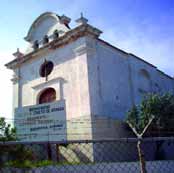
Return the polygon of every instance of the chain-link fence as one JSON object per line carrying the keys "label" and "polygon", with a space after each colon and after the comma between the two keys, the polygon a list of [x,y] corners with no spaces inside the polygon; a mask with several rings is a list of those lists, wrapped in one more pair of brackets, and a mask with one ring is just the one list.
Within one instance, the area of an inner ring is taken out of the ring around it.
{"label": "chain-link fence", "polygon": [[77,140],[73,141],[59,142],[46,141],[40,142],[0,142],[0,154],[1,171],[2,173],[15,172],[19,173],[23,171],[37,173],[55,173],[53,172],[67,173],[71,172],[72,173],[94,173],[92,172],[101,173],[141,173],[174,173],[174,137],[165,138],[163,137],[159,138],[155,137],[156,138],[145,138],[141,140],[141,141],[135,138],[126,138],[110,140],[89,140],[83,141]]}

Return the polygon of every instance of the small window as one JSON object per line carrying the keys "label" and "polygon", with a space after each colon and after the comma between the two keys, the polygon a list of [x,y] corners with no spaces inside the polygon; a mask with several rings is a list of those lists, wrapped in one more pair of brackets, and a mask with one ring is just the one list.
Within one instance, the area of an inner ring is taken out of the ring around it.
{"label": "small window", "polygon": [[39,48],[39,43],[37,39],[34,43],[33,47],[35,50]]}
{"label": "small window", "polygon": [[53,39],[57,39],[59,36],[58,30],[55,30],[54,33],[53,37],[55,38]]}
{"label": "small window", "polygon": [[46,61],[41,65],[40,70],[40,76],[43,77],[47,77],[52,71],[54,66],[53,62],[49,61],[44,60]]}
{"label": "small window", "polygon": [[43,44],[47,44],[49,41],[49,39],[47,35],[45,35],[43,39]]}

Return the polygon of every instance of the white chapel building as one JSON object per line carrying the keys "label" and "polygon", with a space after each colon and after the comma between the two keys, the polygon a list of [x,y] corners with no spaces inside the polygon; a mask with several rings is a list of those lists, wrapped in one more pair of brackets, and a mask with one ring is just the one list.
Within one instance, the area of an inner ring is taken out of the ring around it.
{"label": "white chapel building", "polygon": [[[18,50],[14,55],[16,59],[6,64],[7,68],[11,69],[15,72],[12,79],[13,83],[13,107],[15,119],[20,119],[20,113],[23,112],[22,119],[28,118],[30,128],[25,129],[28,135],[33,133],[37,136],[36,130],[45,132],[48,127],[43,124],[51,124],[51,112],[54,112],[54,125],[48,126],[57,132],[53,138],[56,139],[56,135],[62,128],[66,129],[66,139],[91,139],[99,137],[118,137],[124,134],[121,121],[126,119],[126,113],[133,105],[138,104],[146,93],[159,92],[159,93],[170,92],[174,93],[174,79],[161,71],[151,64],[133,54],[124,51],[99,38],[103,32],[89,24],[87,19],[82,16],[77,21],[77,26],[71,29],[69,25],[71,19],[64,15],[60,16],[54,13],[46,12],[41,15],[34,21],[29,30],[25,39],[29,44],[28,49],[23,53]],[[59,114],[61,119],[65,126],[55,125],[59,120]],[[49,118],[45,115],[49,112]],[[24,122],[23,126],[28,126]],[[31,122],[35,122],[34,126]]]}

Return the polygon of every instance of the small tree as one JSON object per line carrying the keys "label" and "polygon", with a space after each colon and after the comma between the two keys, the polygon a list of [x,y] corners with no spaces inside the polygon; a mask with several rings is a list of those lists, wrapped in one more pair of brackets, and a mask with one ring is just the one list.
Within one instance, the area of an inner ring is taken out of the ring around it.
{"label": "small tree", "polygon": [[16,136],[16,129],[11,127],[11,125],[6,123],[5,120],[5,118],[1,117],[0,118],[0,141],[15,141],[17,139]]}
{"label": "small tree", "polygon": [[[173,122],[174,118],[174,95],[168,93],[163,95],[157,94],[149,94],[146,96],[144,98],[140,104],[141,105],[135,106],[128,112],[127,121],[129,125],[136,134],[141,137],[147,129],[149,126],[150,128],[150,133],[152,133],[151,129],[155,129],[159,133],[155,133],[159,135],[161,134],[159,132],[163,131],[165,135],[169,135],[165,132],[167,131],[171,132],[169,134],[174,134]],[[158,141],[156,144],[156,159],[163,159],[163,155],[159,152],[163,143],[162,141]],[[140,142],[139,144],[139,149],[140,147]]]}
{"label": "small tree", "polygon": [[157,94],[149,94],[146,96],[144,98],[140,104],[141,105],[135,106],[128,112],[127,121],[131,123],[134,128],[140,133],[142,132],[146,125],[152,117],[153,116],[155,117],[153,121],[152,126],[157,130],[167,131],[174,132],[173,124],[174,120],[174,95],[173,95],[169,93],[161,95]]}
{"label": "small tree", "polygon": [[[33,159],[33,154],[31,150],[32,149],[27,148],[23,145],[18,145],[20,144],[12,146],[4,145],[0,145],[0,166],[4,166],[3,165],[5,161],[15,160],[17,159],[19,163],[22,162],[27,159]],[[11,125],[6,123],[5,120],[5,118],[1,117],[0,118],[0,141],[4,142],[11,141],[15,141],[17,140],[16,129],[11,127]]]}

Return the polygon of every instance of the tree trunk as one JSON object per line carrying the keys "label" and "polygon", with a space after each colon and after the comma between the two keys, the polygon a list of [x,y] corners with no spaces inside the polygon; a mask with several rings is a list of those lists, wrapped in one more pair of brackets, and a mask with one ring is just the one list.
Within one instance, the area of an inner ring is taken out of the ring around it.
{"label": "tree trunk", "polygon": [[146,168],[145,162],[144,155],[141,149],[141,142],[139,139],[137,145],[139,159],[140,163],[140,172],[143,173],[147,173]]}

